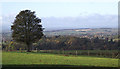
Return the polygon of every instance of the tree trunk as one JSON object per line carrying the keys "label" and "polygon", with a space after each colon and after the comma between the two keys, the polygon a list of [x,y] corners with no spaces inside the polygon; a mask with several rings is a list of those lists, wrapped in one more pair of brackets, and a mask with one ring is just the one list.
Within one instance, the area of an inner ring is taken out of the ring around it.
{"label": "tree trunk", "polygon": [[27,52],[31,52],[32,50],[32,43],[27,43]]}

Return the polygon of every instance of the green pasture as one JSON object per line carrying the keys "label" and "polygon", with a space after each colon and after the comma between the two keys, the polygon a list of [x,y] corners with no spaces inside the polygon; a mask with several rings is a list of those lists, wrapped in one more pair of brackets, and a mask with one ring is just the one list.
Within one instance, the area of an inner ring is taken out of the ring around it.
{"label": "green pasture", "polygon": [[2,64],[5,65],[14,65],[12,64],[17,65],[29,65],[33,64],[32,65],[40,64],[44,65],[42,64],[47,65],[47,64],[58,65],[71,65],[86,66],[93,66],[108,67],[118,67],[118,59],[108,58],[91,57],[89,56],[80,56],[68,55],[70,56],[66,55],[59,55],[55,54],[39,53],[29,53],[23,52],[25,53],[17,52],[3,52],[2,55]]}

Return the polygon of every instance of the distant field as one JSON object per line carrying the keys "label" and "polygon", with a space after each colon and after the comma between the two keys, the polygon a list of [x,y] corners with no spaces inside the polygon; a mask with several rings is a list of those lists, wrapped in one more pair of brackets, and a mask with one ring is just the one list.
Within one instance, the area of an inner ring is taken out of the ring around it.
{"label": "distant field", "polygon": [[112,35],[117,35],[118,31],[118,29],[116,28],[89,28],[87,29],[83,28],[81,29],[69,29],[57,30],[49,31],[45,31],[44,34],[49,36],[62,35],[102,35],[106,36],[110,35],[114,36]]}
{"label": "distant field", "polygon": [[37,64],[41,64],[48,65],[46,64],[59,65],[73,65],[88,66],[93,66],[108,67],[118,67],[118,59],[108,58],[91,57],[89,56],[78,56],[68,55],[70,56],[64,55],[49,54],[45,53],[29,53],[13,52],[3,52],[2,57],[3,63],[2,61],[3,65],[7,65],[11,64],[11,65],[15,64],[17,65],[21,65],[26,64],[24,65]]}

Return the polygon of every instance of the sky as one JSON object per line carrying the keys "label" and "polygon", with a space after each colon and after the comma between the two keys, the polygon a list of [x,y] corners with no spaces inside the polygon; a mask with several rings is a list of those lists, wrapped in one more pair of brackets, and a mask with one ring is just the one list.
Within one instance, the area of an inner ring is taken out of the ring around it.
{"label": "sky", "polygon": [[0,4],[1,6],[1,14],[0,14],[2,18],[2,27],[7,29],[8,27],[10,30],[11,23],[14,21],[15,17],[20,11],[28,9],[28,10],[35,11],[36,16],[42,19],[43,28],[44,26],[46,29],[55,28],[83,28],[90,27],[88,28],[103,27],[117,27],[118,23],[117,17],[118,13],[118,0],[38,0],[40,1],[36,0],[1,0]]}
{"label": "sky", "polygon": [[115,14],[117,15],[118,6],[116,5],[119,3],[115,2],[3,2],[2,5],[2,15],[8,15],[17,14],[22,10],[29,9],[36,12],[36,16],[37,15],[40,17],[49,17],[53,16],[56,17],[63,17],[70,16],[75,17],[81,15],[96,14],[100,14],[104,15],[109,14]]}

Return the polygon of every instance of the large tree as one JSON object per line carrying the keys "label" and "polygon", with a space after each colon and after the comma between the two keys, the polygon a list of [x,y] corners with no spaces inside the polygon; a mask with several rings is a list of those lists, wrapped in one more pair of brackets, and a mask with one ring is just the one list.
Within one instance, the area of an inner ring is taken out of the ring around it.
{"label": "large tree", "polygon": [[30,10],[22,10],[24,11],[20,11],[20,13],[16,16],[12,26],[11,25],[12,35],[13,40],[14,40],[18,42],[22,42],[26,44],[27,46],[27,52],[30,52],[32,49],[32,43],[39,41],[43,35],[43,29],[41,23],[41,19],[40,19],[37,17],[36,16],[34,10],[33,12]]}

